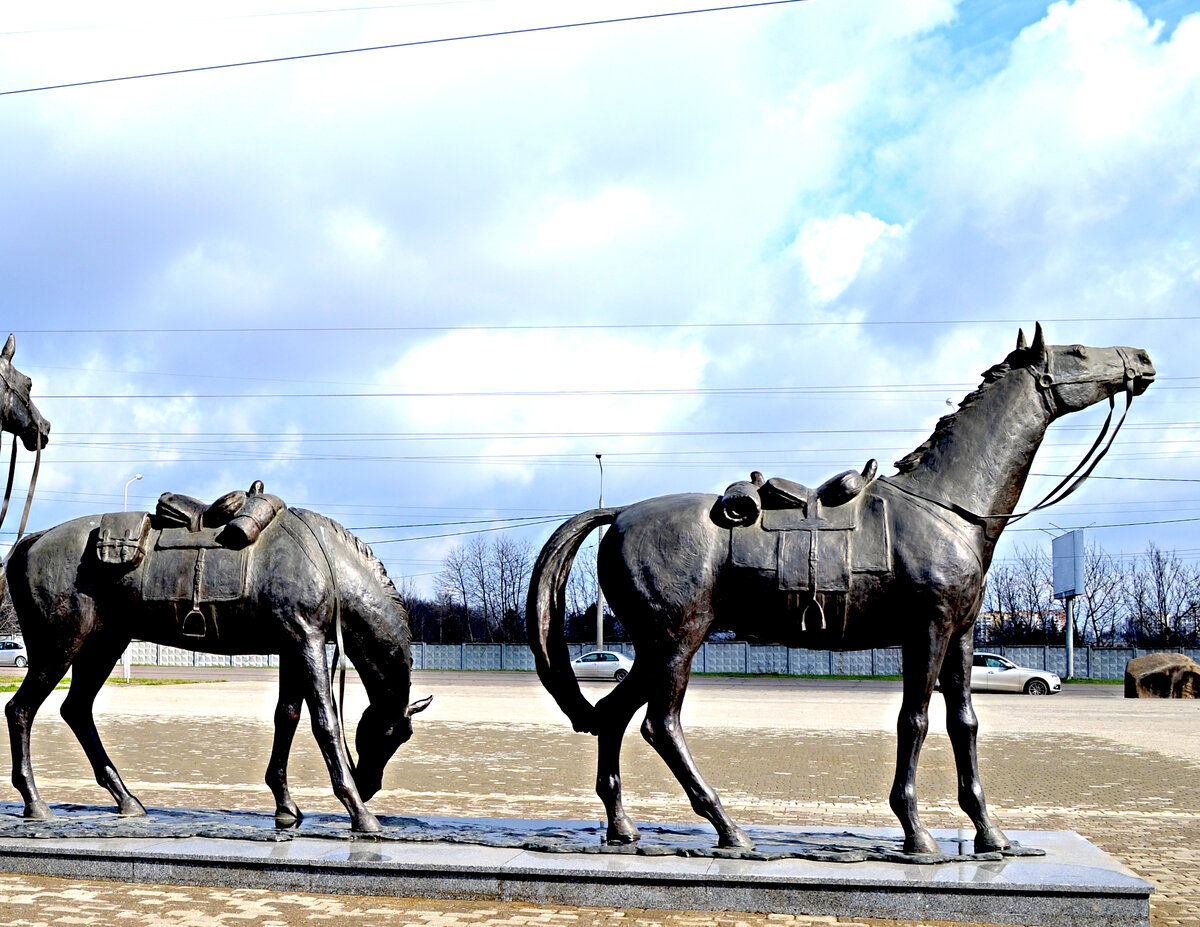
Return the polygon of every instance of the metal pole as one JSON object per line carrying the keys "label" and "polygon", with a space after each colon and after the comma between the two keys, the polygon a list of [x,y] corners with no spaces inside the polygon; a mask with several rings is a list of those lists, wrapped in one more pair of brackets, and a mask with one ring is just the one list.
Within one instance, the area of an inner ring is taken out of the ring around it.
{"label": "metal pole", "polygon": [[[599,581],[599,548],[604,535],[604,527],[602,526],[598,529],[597,554],[597,596],[596,619],[596,650],[604,650],[603,623],[604,597]],[[600,470],[600,481],[599,508],[604,508],[603,495],[603,471],[602,456],[599,452],[595,454]]]}
{"label": "metal pole", "polygon": [[142,474],[136,473],[132,478],[125,483],[124,492],[124,502],[123,511],[128,511],[128,492],[129,486],[132,482],[142,480],[143,478]]}
{"label": "metal pole", "polygon": [[[125,682],[129,682],[131,677],[129,651],[131,645],[127,645],[121,656],[122,671]],[[143,475],[137,472],[132,478],[125,483],[124,490],[124,496],[123,511],[128,511],[128,490],[131,483],[135,481],[139,481],[143,479]]]}
{"label": "metal pole", "polygon": [[1066,628],[1066,679],[1074,677],[1074,614],[1073,604],[1075,596],[1065,596]]}

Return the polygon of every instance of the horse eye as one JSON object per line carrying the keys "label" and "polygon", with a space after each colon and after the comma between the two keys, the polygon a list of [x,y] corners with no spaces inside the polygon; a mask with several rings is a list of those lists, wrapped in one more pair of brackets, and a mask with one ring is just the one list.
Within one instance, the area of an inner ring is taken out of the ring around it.
{"label": "horse eye", "polygon": [[1087,359],[1088,355],[1087,347],[1076,345],[1071,348],[1070,353],[1082,359]]}

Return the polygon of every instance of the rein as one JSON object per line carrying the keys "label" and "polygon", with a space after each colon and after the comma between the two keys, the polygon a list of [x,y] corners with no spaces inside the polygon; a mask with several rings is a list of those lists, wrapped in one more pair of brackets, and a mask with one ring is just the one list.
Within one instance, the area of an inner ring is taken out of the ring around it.
{"label": "rein", "polygon": [[[1115,408],[1114,396],[1108,396],[1109,411],[1096,439],[1077,465],[1036,504],[1022,512],[976,513],[958,504],[924,495],[886,478],[880,478],[895,489],[950,511],[962,518],[988,529],[990,521],[1004,519],[1014,522],[1063,500],[1075,492],[1091,474],[1111,448],[1125,420],[1133,400],[1134,369],[1122,348],[1116,348],[1125,368],[1124,390],[1126,402],[1124,410],[1107,443],[1100,449],[1111,423]],[[1100,377],[1077,377],[1069,379],[1055,379],[1051,369],[1051,355],[1047,355],[1045,368],[1039,372],[1029,369],[1052,416],[1056,415],[1057,407],[1051,390],[1056,386],[1100,381]]]}
{"label": "rein", "polygon": [[[24,535],[35,491],[40,467],[41,449],[40,442],[36,452],[35,461],[16,541],[20,541]],[[10,505],[18,453],[17,438],[14,434],[11,451],[9,471],[2,506],[0,506],[0,525],[2,525]]]}
{"label": "rein", "polygon": [[[335,632],[335,648],[333,660],[329,670],[329,679],[330,693],[338,723],[345,755],[352,774],[356,772],[357,767],[347,739],[344,712],[346,673],[346,658],[343,640],[341,598],[333,565],[325,546],[311,525],[303,518],[297,518],[309,531],[321,552],[329,569],[330,585],[333,595],[334,626]],[[339,682],[335,690],[335,678]]]}

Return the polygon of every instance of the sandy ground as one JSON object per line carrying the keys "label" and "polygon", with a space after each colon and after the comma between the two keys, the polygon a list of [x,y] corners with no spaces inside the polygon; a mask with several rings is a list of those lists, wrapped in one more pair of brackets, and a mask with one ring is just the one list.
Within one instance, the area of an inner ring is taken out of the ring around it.
{"label": "sandy ground", "polygon": [[[1002,826],[1014,829],[1077,829],[1157,884],[1153,925],[1200,924],[1200,812],[1200,702],[1124,700],[1120,686],[1069,685],[1061,696],[979,695],[980,761],[990,805]],[[847,826],[896,823],[885,803],[894,764],[894,728],[901,693],[897,682],[700,677],[692,681],[683,720],[696,760],[735,817],[744,822]],[[434,694],[433,706],[418,718],[416,736],[394,759],[372,808],[381,813],[598,818],[602,811],[593,791],[595,745],[591,737],[575,734],[532,674],[417,672],[414,695]],[[148,805],[271,809],[271,797],[261,781],[270,747],[274,671],[223,669],[194,672],[209,681],[186,685],[105,687],[96,703],[100,732],[129,785]],[[641,924],[776,923],[780,917],[708,915],[386,899],[360,899],[110,884],[0,876],[9,904],[0,907],[0,925],[109,924],[325,923],[504,924],[572,920],[587,924],[624,918]],[[57,714],[58,691],[42,711],[34,733],[34,762],[43,796],[52,802],[107,803],[77,745]],[[692,820],[691,809],[662,763],[636,734],[637,718],[624,745],[623,768],[628,808],[638,820]],[[935,696],[919,782],[924,819],[929,826],[963,826],[966,820],[955,804],[955,776],[940,697]],[[303,728],[294,749],[290,777],[296,798],[305,810],[339,810],[311,737]],[[356,719],[366,703],[362,690],[352,683],[346,716]],[[607,690],[601,683],[584,686],[593,699]],[[784,919],[800,924],[828,923],[830,919]]]}

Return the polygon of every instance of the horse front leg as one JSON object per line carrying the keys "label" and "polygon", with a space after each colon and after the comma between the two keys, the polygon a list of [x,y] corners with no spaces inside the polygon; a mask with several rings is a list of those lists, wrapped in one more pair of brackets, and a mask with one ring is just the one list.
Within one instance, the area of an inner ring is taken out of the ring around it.
{"label": "horse front leg", "polygon": [[129,643],[129,638],[105,635],[105,639],[92,636],[75,661],[69,692],[60,709],[60,713],[80,743],[92,767],[96,782],[110,793],[117,805],[117,812],[123,816],[139,816],[147,814],[144,806],[127,788],[102,743],[94,720],[94,700],[107,679],[121,653]]}
{"label": "horse front leg", "polygon": [[22,683],[5,707],[9,731],[12,760],[12,783],[24,800],[24,818],[40,820],[53,817],[53,812],[41,797],[35,782],[31,759],[30,740],[31,727],[38,710],[66,672],[70,662],[65,662],[48,669],[42,664],[39,653],[31,654],[32,662]]}
{"label": "horse front leg", "polygon": [[290,654],[281,654],[280,658],[278,699],[274,715],[274,730],[272,750],[265,778],[267,784],[276,800],[275,825],[281,829],[297,827],[303,819],[303,815],[290,794],[287,779],[287,767],[294,736],[298,726],[304,694],[302,662]]}
{"label": "horse front leg", "polygon": [[929,831],[919,821],[915,783],[920,752],[928,731],[928,708],[934,685],[943,662],[948,642],[948,634],[940,633],[937,626],[929,625],[925,636],[909,639],[903,643],[903,698],[897,725],[897,758],[895,776],[889,799],[890,806],[899,819],[905,833],[904,852],[914,854],[936,854],[942,851]]}
{"label": "horse front leg", "polygon": [[958,798],[960,806],[977,828],[974,845],[976,853],[1007,849],[1011,843],[1001,830],[991,822],[979,773],[977,758],[977,741],[978,721],[973,708],[970,686],[970,676],[973,659],[973,626],[956,634],[951,640],[940,677],[946,708],[948,733],[955,759],[958,782]]}
{"label": "horse front leg", "polygon": [[305,700],[309,708],[314,736],[328,768],[334,793],[347,809],[351,819],[352,830],[364,833],[378,833],[383,829],[378,820],[366,807],[354,782],[348,759],[342,745],[342,732],[333,700],[326,668],[324,638],[314,634],[304,649],[307,690]]}
{"label": "horse front leg", "polygon": [[718,796],[701,775],[687,746],[680,721],[680,712],[689,674],[693,651],[675,654],[666,665],[667,675],[651,688],[646,716],[641,729],[644,738],[657,752],[683,787],[695,812],[709,821],[717,831],[719,847],[753,848],[753,842],[726,812]]}

